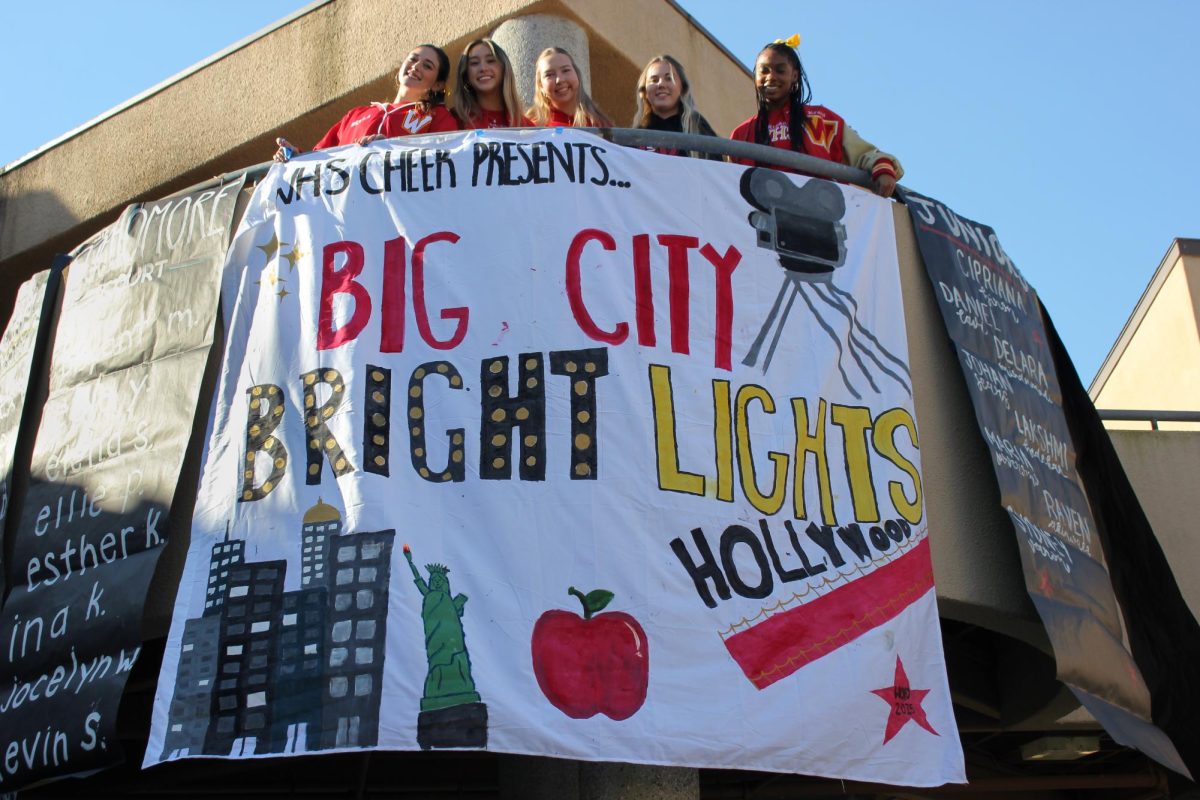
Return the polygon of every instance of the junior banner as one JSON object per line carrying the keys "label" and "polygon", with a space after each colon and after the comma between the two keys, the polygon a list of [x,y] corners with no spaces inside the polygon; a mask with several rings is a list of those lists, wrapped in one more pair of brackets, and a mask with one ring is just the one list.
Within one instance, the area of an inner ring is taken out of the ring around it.
{"label": "junior banner", "polygon": [[1114,590],[1089,492],[1079,472],[1079,458],[1063,403],[1063,395],[1036,293],[1006,254],[992,229],[961,217],[937,201],[912,192],[905,192],[919,247],[936,294],[946,327],[957,352],[980,430],[990,450],[1002,501],[1015,529],[1027,589],[1051,640],[1059,677],[1117,742],[1136,748],[1182,774],[1188,773],[1172,742],[1151,720],[1151,696],[1130,650],[1124,620]]}
{"label": "junior banner", "polygon": [[932,579],[890,205],[862,190],[778,173],[619,148],[578,131],[463,134],[314,153],[273,169],[256,191],[226,265],[231,315],[225,364],[188,557],[160,681],[146,763],[197,755],[241,757],[365,748],[474,748],[595,760],[768,770],[922,785],[965,779],[946,680]]}

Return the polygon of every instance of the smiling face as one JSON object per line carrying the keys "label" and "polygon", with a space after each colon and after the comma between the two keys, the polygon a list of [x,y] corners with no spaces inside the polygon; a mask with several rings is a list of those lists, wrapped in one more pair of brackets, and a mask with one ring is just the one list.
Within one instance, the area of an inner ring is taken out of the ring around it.
{"label": "smiling face", "polygon": [[681,81],[670,63],[666,61],[656,61],[650,66],[645,78],[644,96],[654,113],[661,117],[672,117],[680,111],[680,100],[682,93]]}
{"label": "smiling face", "polygon": [[770,108],[781,107],[789,98],[800,77],[799,72],[786,56],[772,49],[766,49],[759,54],[755,67],[755,80],[757,89]]}
{"label": "smiling face", "polygon": [[398,97],[408,100],[418,100],[431,89],[438,90],[444,87],[444,81],[438,81],[440,62],[437,52],[428,47],[418,47],[408,54],[401,66],[397,77],[400,84],[400,91]]}
{"label": "smiling face", "polygon": [[554,109],[568,115],[574,115],[578,104],[579,88],[579,78],[571,58],[563,53],[555,53],[539,60],[537,67],[537,78],[540,91]]}
{"label": "smiling face", "polygon": [[498,97],[500,92],[504,77],[504,67],[488,45],[481,43],[474,46],[468,53],[467,70],[466,79],[468,84],[481,100],[486,97]]}

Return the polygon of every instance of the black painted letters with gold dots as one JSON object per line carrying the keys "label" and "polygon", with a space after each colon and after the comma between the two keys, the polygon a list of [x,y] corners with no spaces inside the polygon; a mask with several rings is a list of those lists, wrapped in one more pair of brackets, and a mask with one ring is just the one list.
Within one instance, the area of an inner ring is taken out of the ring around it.
{"label": "black painted letters with gold dots", "polygon": [[[337,370],[327,368],[314,370],[301,375],[304,392],[304,416],[307,453],[306,484],[319,485],[322,460],[328,459],[335,476],[340,478],[354,470],[343,450],[328,427],[327,420],[331,418],[341,404],[345,394],[345,386],[342,376]],[[321,384],[327,385],[330,390],[329,398],[318,407],[316,387]]]}
{"label": "black painted letters with gold dots", "polygon": [[596,379],[608,374],[607,361],[607,351],[604,347],[569,351],[554,351],[550,353],[552,374],[565,376],[570,379],[571,423],[571,462],[569,470],[570,478],[574,480],[595,480],[598,475],[597,423],[596,414]]}
{"label": "black painted letters with gold dots", "polygon": [[362,451],[365,471],[387,477],[390,473],[390,436],[391,370],[368,364],[366,369],[367,381],[365,389],[363,439]]}
{"label": "black painted letters with gold dots", "polygon": [[438,471],[431,469],[428,463],[426,440],[426,425],[424,401],[425,393],[425,379],[435,375],[444,377],[452,389],[463,390],[463,381],[460,374],[451,363],[443,361],[435,361],[423,364],[413,371],[408,384],[408,406],[407,417],[410,437],[410,452],[413,468],[424,479],[431,482],[462,482],[465,476],[464,428],[449,429],[445,432],[449,440],[448,462],[444,470]]}
{"label": "black painted letters with gold dots", "polygon": [[[288,455],[282,442],[273,434],[283,416],[284,396],[279,386],[271,384],[261,384],[248,388],[249,409],[245,439],[242,488],[239,498],[239,502],[249,502],[263,499],[277,486],[287,467]],[[255,486],[256,466],[264,458],[270,465],[269,474],[260,486]]]}
{"label": "black painted letters with gold dots", "polygon": [[480,478],[502,480],[510,479],[512,474],[512,441],[514,433],[519,433],[519,473],[521,480],[540,481],[545,479],[545,404],[543,356],[539,353],[523,353],[518,356],[519,373],[517,394],[509,396],[509,358],[505,356],[484,359],[481,363],[481,383],[483,394],[481,402],[480,453]]}

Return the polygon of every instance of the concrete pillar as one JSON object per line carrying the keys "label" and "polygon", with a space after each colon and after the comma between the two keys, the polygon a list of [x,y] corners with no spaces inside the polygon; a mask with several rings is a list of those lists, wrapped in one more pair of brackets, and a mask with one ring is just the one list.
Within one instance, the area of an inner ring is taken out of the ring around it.
{"label": "concrete pillar", "polygon": [[568,760],[514,755],[501,757],[500,776],[501,797],[507,800],[699,800],[698,769],[663,767],[616,763],[586,762]]}
{"label": "concrete pillar", "polygon": [[513,66],[518,93],[527,106],[532,104],[535,81],[534,71],[538,55],[545,49],[552,46],[562,48],[571,54],[577,66],[584,89],[591,95],[590,66],[590,51],[586,32],[572,21],[556,16],[535,14],[509,19],[496,28],[491,36],[507,54]]}

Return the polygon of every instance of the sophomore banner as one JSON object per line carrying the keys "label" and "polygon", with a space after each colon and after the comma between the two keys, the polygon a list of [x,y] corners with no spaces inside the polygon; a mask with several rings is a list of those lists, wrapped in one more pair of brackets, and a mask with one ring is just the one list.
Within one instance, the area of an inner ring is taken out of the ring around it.
{"label": "sophomore banner", "polygon": [[49,364],[48,388],[31,458],[30,477],[11,541],[12,562],[6,566],[9,588],[0,624],[0,789],[10,791],[43,779],[100,768],[122,760],[116,721],[125,683],[141,652],[143,606],[160,551],[167,539],[174,493],[195,419],[201,380],[211,351],[223,260],[229,246],[234,206],[243,182],[238,181],[125,209],[120,218],[78,248],[66,275]]}
{"label": "sophomore banner", "polygon": [[623,149],[576,131],[551,132],[475,133],[315,153],[275,168],[256,191],[227,263],[233,317],[189,554],[161,675],[146,763],[195,755],[238,757],[360,748],[477,748],[595,760],[772,770],[920,785],[964,780],[939,638],[890,205],[859,189],[777,173]]}

